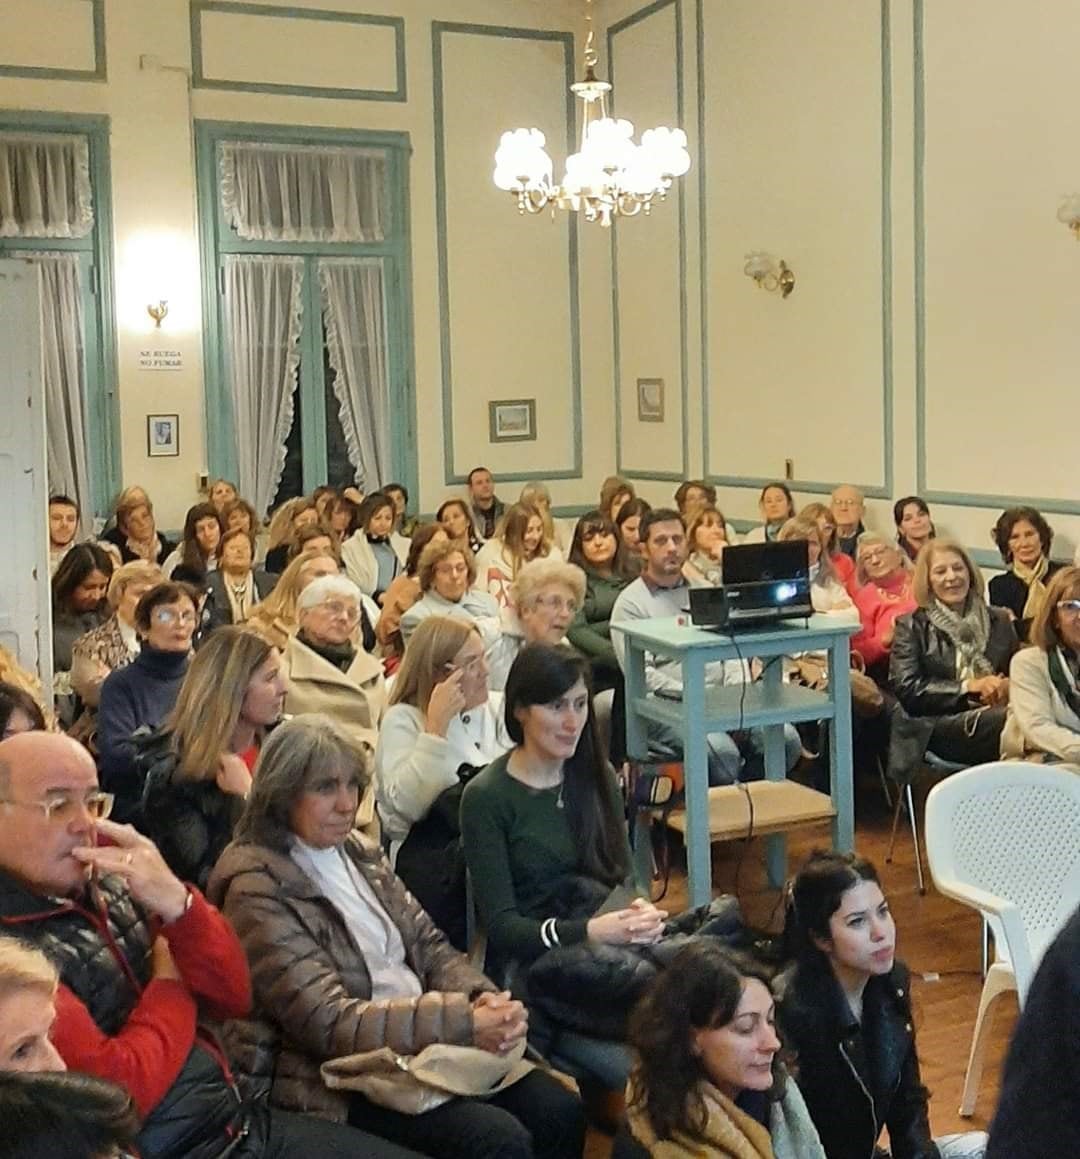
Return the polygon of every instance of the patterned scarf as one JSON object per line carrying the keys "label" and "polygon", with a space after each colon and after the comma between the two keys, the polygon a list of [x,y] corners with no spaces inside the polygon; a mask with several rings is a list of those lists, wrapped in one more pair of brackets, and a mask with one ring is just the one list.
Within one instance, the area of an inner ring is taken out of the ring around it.
{"label": "patterned scarf", "polygon": [[1044,601],[1047,589],[1044,580],[1048,571],[1048,559],[1041,554],[1034,568],[1030,568],[1014,558],[1010,564],[1010,570],[1027,585],[1027,596],[1022,615],[1023,620],[1033,619]]}
{"label": "patterned scarf", "polygon": [[990,615],[986,604],[977,597],[969,596],[963,615],[958,614],[937,599],[933,599],[926,611],[931,623],[949,638],[956,650],[956,673],[959,681],[994,674],[994,669],[986,654],[990,629]]}

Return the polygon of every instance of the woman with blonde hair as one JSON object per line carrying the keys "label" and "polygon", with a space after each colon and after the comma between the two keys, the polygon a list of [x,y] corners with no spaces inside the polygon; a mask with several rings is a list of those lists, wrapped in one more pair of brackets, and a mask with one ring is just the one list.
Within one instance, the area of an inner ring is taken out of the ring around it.
{"label": "woman with blonde hair", "polygon": [[65,1064],[49,1038],[49,1033],[56,1015],[55,1006],[59,982],[58,970],[41,951],[11,936],[0,934],[0,1072],[41,1072],[66,1070]]}
{"label": "woman with blonde hair", "polygon": [[688,555],[683,567],[683,575],[691,586],[719,586],[722,580],[721,562],[724,548],[728,545],[726,522],[723,515],[715,506],[705,505],[694,510],[688,521],[686,538]]}
{"label": "woman with blonde hair", "polygon": [[552,502],[550,492],[546,484],[539,481],[528,482],[522,489],[519,498],[521,504],[534,507],[539,513],[543,522],[545,538],[561,555],[566,556],[567,548],[562,527],[553,517],[551,511]]}
{"label": "woman with blonde hair", "polygon": [[510,604],[509,588],[523,565],[535,559],[546,558],[554,554],[560,559],[562,554],[553,548],[540,512],[534,507],[519,503],[508,507],[498,534],[484,545],[476,559],[477,576],[475,586],[493,597],[501,608]]}
{"label": "woman with blonde hair", "polygon": [[277,648],[284,649],[289,639],[298,631],[297,599],[307,584],[324,575],[337,575],[340,571],[338,562],[332,554],[315,551],[301,555],[291,561],[270,593],[253,608],[245,627],[260,634]]}
{"label": "woman with blonde hair", "polygon": [[464,872],[457,815],[462,787],[473,774],[512,746],[502,721],[502,694],[490,691],[484,643],[474,623],[444,616],[431,616],[413,634],[397,674],[375,752],[375,793],[384,836],[390,841],[390,858],[398,874],[454,945],[465,948]]}
{"label": "woman with blonde hair", "polygon": [[116,529],[119,534],[111,539],[119,548],[122,562],[130,562],[136,559],[142,559],[160,565],[174,550],[177,545],[157,532],[152,503],[144,490],[133,486],[122,493],[116,507]]}
{"label": "woman with blonde hair", "polygon": [[804,506],[798,513],[797,517],[814,519],[821,531],[824,554],[828,557],[830,564],[837,577],[853,598],[858,587],[854,560],[839,550],[837,524],[830,505],[819,502],[813,502]]}
{"label": "woman with blonde hair", "polygon": [[281,719],[287,686],[279,652],[260,636],[231,625],[215,632],[197,653],[186,674],[174,708],[164,722],[154,745],[144,748],[139,761],[145,774],[144,805],[145,829],[178,878],[204,888],[218,856],[231,839],[233,826],[251,786],[251,773],[266,729]]}
{"label": "woman with blonde hair", "polygon": [[[889,668],[890,685],[911,723],[905,730],[904,768],[892,768],[897,775],[913,770],[928,750],[945,760],[969,766],[997,759],[1009,701],[1009,664],[1019,642],[1007,611],[986,606],[983,578],[963,546],[952,540],[939,538],[928,541],[918,554],[912,585],[917,609],[896,619]],[[900,758],[893,745],[892,765],[896,766]]]}
{"label": "woman with blonde hair", "polygon": [[314,502],[303,496],[288,500],[279,506],[271,515],[267,531],[267,552],[264,564],[266,572],[279,575],[286,567],[290,549],[294,546],[296,534],[305,526],[321,524],[320,514]]}

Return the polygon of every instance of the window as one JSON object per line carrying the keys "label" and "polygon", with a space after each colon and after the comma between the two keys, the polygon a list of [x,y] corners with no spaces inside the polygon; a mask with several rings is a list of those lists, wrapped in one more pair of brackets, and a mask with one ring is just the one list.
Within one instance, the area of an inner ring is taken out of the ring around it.
{"label": "window", "polygon": [[395,477],[415,485],[416,473],[408,291],[406,135],[198,122],[196,127],[204,269],[209,272],[205,304],[208,455],[211,472],[235,479],[262,514],[290,496],[310,491],[322,482],[371,490]]}

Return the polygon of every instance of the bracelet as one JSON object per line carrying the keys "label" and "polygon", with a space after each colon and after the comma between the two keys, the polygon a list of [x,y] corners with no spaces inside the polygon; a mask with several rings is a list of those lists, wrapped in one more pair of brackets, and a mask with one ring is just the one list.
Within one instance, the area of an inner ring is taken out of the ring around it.
{"label": "bracelet", "polygon": [[546,949],[550,949],[560,945],[560,940],[557,928],[557,919],[553,918],[548,918],[541,923],[540,930],[540,937]]}
{"label": "bracelet", "polygon": [[180,920],[190,911],[193,903],[194,895],[190,888],[185,887],[186,893],[186,897],[183,909],[180,915],[171,922],[166,924],[170,925]]}

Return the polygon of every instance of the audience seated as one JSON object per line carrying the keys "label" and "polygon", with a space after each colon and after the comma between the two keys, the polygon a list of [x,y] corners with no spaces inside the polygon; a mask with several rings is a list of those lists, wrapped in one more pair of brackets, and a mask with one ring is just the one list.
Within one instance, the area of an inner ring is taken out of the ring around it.
{"label": "audience seated", "polygon": [[280,726],[263,747],[253,787],[233,844],[223,853],[209,888],[236,929],[250,962],[257,1014],[275,1028],[266,1045],[273,1051],[271,1102],[362,1125],[368,1130],[432,1156],[467,1155],[474,1159],[538,1156],[578,1159],[583,1141],[583,1119],[579,1100],[543,1070],[536,1070],[487,1100],[456,1098],[423,1114],[408,1115],[323,1084],[319,1065],[341,1056],[388,1046],[397,1055],[413,1055],[434,1042],[471,1045],[502,1055],[526,1035],[527,1019],[522,1005],[500,991],[447,942],[393,872],[378,848],[351,830],[353,817],[368,777],[366,754],[331,717],[299,717]]}
{"label": "audience seated", "polygon": [[228,507],[240,497],[235,483],[223,478],[218,478],[213,481],[207,493],[208,501],[215,509],[219,516],[223,516]]}
{"label": "audience seated", "polygon": [[371,597],[381,606],[384,595],[403,568],[408,552],[408,541],[394,531],[396,511],[392,498],[382,492],[374,492],[366,497],[358,512],[358,530],[342,545],[342,560],[347,575],[365,594]]}
{"label": "audience seated", "polygon": [[935,538],[922,549],[916,563],[912,587],[918,609],[896,618],[889,668],[889,684],[910,720],[903,729],[910,746],[907,770],[894,769],[894,775],[917,768],[927,750],[947,761],[970,766],[998,759],[1009,698],[1009,663],[1019,643],[1006,611],[986,606],[982,575],[958,542]]}
{"label": "audience seated", "polygon": [[1080,567],[1063,567],[1055,572],[1031,627],[1031,646],[1015,652],[1009,671],[1009,712],[1002,743],[1002,755],[1011,758],[1031,757],[1080,765],[1080,692],[1077,687],[1080,676]]}
{"label": "audience seated", "polygon": [[635,1049],[635,1062],[630,1082],[628,1131],[615,1142],[614,1159],[654,1156],[663,1159],[770,1157],[777,1159],[827,1159],[796,1082],[781,1063],[781,1043],[774,1024],[774,1001],[767,972],[749,959],[737,956],[706,938],[682,949],[666,970],[655,978],[631,1019],[630,1040]]}
{"label": "audience seated", "polygon": [[206,585],[208,590],[209,632],[226,624],[244,624],[250,616],[255,606],[272,592],[277,578],[254,566],[254,542],[247,532],[235,528],[221,536],[218,568],[207,575]]}
{"label": "audience seated", "polygon": [[[617,657],[625,675],[625,643],[618,629],[619,622],[681,616],[687,604],[688,584],[682,572],[686,551],[686,539],[682,521],[675,510],[656,508],[642,519],[641,532],[646,562],[642,576],[630,584],[616,599],[610,618]],[[760,778],[763,774],[764,732],[752,727],[737,739],[723,732],[708,734],[710,785],[732,784],[737,780]],[[646,662],[646,686],[651,693],[680,699],[682,692],[681,665],[678,659],[653,657]],[[649,721],[648,730],[650,754],[662,759],[682,760],[682,738],[672,727]],[[706,680],[712,685],[745,683],[751,678],[747,664],[735,660],[710,663]],[[784,725],[786,768],[790,771],[801,756],[801,744],[794,726]]]}
{"label": "audience seated", "polygon": [[483,541],[493,538],[497,533],[505,511],[505,505],[495,494],[493,477],[486,467],[475,467],[469,473],[467,483],[470,507],[469,514],[473,524],[476,537]]}
{"label": "audience seated", "polygon": [[644,499],[634,498],[622,504],[614,521],[625,555],[627,571],[635,577],[639,575],[644,563],[639,534],[641,518],[653,509]]}
{"label": "audience seated", "polygon": [[29,731],[46,731],[46,720],[41,706],[31,693],[16,685],[0,681],[0,739]]}
{"label": "audience seated", "polygon": [[417,571],[421,592],[421,598],[400,617],[400,630],[406,646],[412,633],[422,620],[431,615],[445,615],[472,620],[478,624],[486,645],[490,646],[499,636],[499,609],[494,599],[485,592],[475,590],[476,568],[473,554],[462,540],[431,541],[420,555]]}
{"label": "audience seated", "polygon": [[204,890],[212,868],[232,836],[233,827],[251,787],[251,775],[265,731],[282,717],[286,688],[280,653],[262,638],[239,627],[226,627],[213,634],[196,654],[185,675],[173,710],[163,723],[153,745],[144,747],[138,758],[144,786],[143,827],[177,877]]}
{"label": "audience seated", "polygon": [[840,551],[837,545],[837,525],[830,506],[818,502],[807,504],[798,514],[800,518],[811,518],[817,523],[822,534],[823,549],[829,560],[832,570],[853,599],[857,590],[856,569],[854,559]]}
{"label": "audience seated", "polygon": [[436,522],[416,526],[413,531],[403,572],[399,574],[384,594],[382,610],[376,630],[376,636],[384,657],[399,660],[405,650],[401,632],[401,616],[422,597],[418,575],[419,560],[424,549],[432,541],[445,541],[449,538],[442,524]]}
{"label": "audience seated", "polygon": [[41,683],[37,676],[29,672],[21,666],[16,656],[7,648],[0,644],[0,682],[26,693],[36,705],[47,725],[50,729],[54,727],[53,712],[46,706],[43,696]]}
{"label": "audience seated", "polygon": [[887,1126],[891,1153],[898,1159],[981,1159],[987,1138],[980,1132],[931,1139],[928,1111],[928,1092],[921,1082],[913,1022],[909,971],[895,956],[896,927],[874,866],[856,854],[816,853],[802,869],[791,886],[784,941],[795,963],[778,981],[778,1019],[785,1041],[798,1060],[798,1083],[828,1159],[869,1159],[883,1127]]}
{"label": "audience seated", "polygon": [[535,559],[522,567],[509,589],[510,605],[502,611],[500,619],[501,636],[488,646],[489,684],[495,690],[503,690],[512,663],[523,647],[533,642],[562,643],[585,597],[585,578],[581,569],[560,559]]}
{"label": "audience seated", "polygon": [[476,558],[476,577],[474,587],[490,595],[502,609],[510,604],[509,589],[521,567],[532,560],[552,557],[562,559],[561,554],[552,545],[540,514],[535,508],[518,503],[507,508],[498,534],[486,542]]}
{"label": "audience seated", "polygon": [[833,559],[828,555],[826,547],[826,536],[817,520],[801,514],[785,522],[777,537],[777,542],[806,541],[809,565],[811,602],[815,613],[833,615],[858,623],[858,612],[850,595],[834,570]]}
{"label": "audience seated", "polygon": [[674,494],[674,499],[678,512],[684,523],[688,523],[698,509],[707,506],[716,507],[716,488],[702,480],[687,480],[680,484]]}
{"label": "audience seated", "polygon": [[549,489],[544,482],[534,481],[524,485],[519,496],[518,502],[525,506],[533,507],[540,515],[543,523],[545,540],[565,559],[568,549],[568,542],[564,536],[563,527],[552,515],[551,510],[552,503]]}
{"label": "audience seated", "polygon": [[618,476],[608,476],[601,485],[599,496],[599,510],[614,523],[625,504],[637,498],[635,489],[632,483]]}
{"label": "audience seated", "polygon": [[772,542],[778,537],[780,530],[788,520],[794,517],[796,513],[791,491],[785,482],[773,482],[763,487],[759,499],[759,510],[763,520],[762,524],[750,530],[744,538],[743,542],[748,543]]}
{"label": "audience seated", "polygon": [[[587,681],[587,661],[569,648],[534,643],[522,651],[511,668],[505,695],[505,725],[516,747],[496,760],[466,786],[461,805],[461,824],[465,853],[478,912],[487,935],[488,959],[498,977],[519,972],[554,946],[651,944],[660,938],[666,914],[641,897],[633,901],[630,853],[620,794],[610,768],[599,754]],[[533,1019],[533,1037],[540,1051],[570,1060],[607,1090],[622,1091],[628,1074],[629,1056],[623,1044],[591,1038],[552,1023],[540,1027]],[[617,885],[628,890],[627,904],[601,915],[602,902]]]}
{"label": "audience seated", "polygon": [[69,675],[72,666],[74,645],[81,636],[103,624],[111,613],[105,596],[114,570],[111,557],[97,544],[89,542],[73,546],[64,557],[52,578],[52,658],[54,680],[61,678],[53,691],[62,696],[70,690]]}
{"label": "audience seated", "polygon": [[393,500],[395,515],[393,533],[398,535],[407,540],[411,538],[418,523],[417,517],[408,515],[409,492],[403,484],[396,482],[390,482],[379,489]]}
{"label": "audience seated", "polygon": [[344,495],[337,495],[332,500],[327,509],[327,522],[330,529],[342,544],[360,528],[359,515],[360,505]]}
{"label": "audience seated", "polygon": [[121,496],[116,508],[116,535],[111,539],[119,549],[122,564],[140,559],[160,566],[176,547],[174,543],[158,533],[155,522],[153,506],[145,492],[140,488],[131,488]]}
{"label": "audience seated", "polygon": [[190,583],[201,590],[206,587],[207,573],[217,568],[217,554],[222,535],[222,528],[219,511],[212,503],[199,503],[188,509],[181,542],[165,560],[161,568],[164,578]]}
{"label": "audience seated", "polygon": [[477,535],[469,509],[464,500],[453,498],[442,503],[437,510],[436,519],[443,527],[450,539],[466,542],[474,555],[480,551],[483,546],[483,540]]}
{"label": "audience seated", "polygon": [[38,949],[14,936],[0,933],[0,1073],[65,1071],[66,1066],[49,1037],[55,1019],[59,976],[56,966]]}
{"label": "audience seated", "polygon": [[102,683],[98,715],[98,747],[103,787],[115,797],[117,818],[121,821],[140,821],[143,786],[137,770],[138,730],[148,732],[158,727],[174,706],[189,661],[192,639],[198,620],[198,595],[190,586],[169,581],[153,587],[140,598],[135,611],[135,626],[140,638],[140,651],[130,664],[112,671]]}
{"label": "audience seated", "polygon": [[985,1159],[999,1159],[1080,1154],[1080,1108],[1074,1095],[1080,1084],[1080,987],[1076,981],[1080,958],[1080,910],[1076,911],[1046,950],[1027,995],[1005,1060],[999,1104],[991,1125]]}
{"label": "audience seated", "polygon": [[917,605],[912,586],[912,576],[906,558],[895,543],[875,533],[867,532],[860,535],[856,575],[859,586],[854,597],[862,626],[851,642],[851,648],[861,656],[869,673],[882,685],[887,683],[888,655],[893,644],[896,617],[915,611]]}
{"label": "audience seated", "polygon": [[299,627],[296,609],[296,602],[300,593],[308,584],[325,575],[335,576],[340,574],[338,561],[331,555],[315,551],[303,554],[289,563],[271,593],[253,608],[245,624],[248,629],[257,632],[279,649],[284,649]]}
{"label": "audience seated", "polygon": [[570,563],[581,569],[585,577],[584,597],[566,634],[571,644],[590,660],[592,689],[597,693],[620,686],[622,679],[611,637],[610,620],[615,601],[620,593],[636,575],[627,567],[627,554],[614,523],[598,508],[582,516],[576,526],[569,554]]}
{"label": "audience seated", "polygon": [[831,494],[831,510],[837,529],[836,550],[857,561],[857,550],[860,537],[866,530],[863,523],[865,508],[864,498],[860,490],[852,485],[845,484],[836,488]]}
{"label": "audience seated", "polygon": [[279,575],[288,564],[290,550],[295,544],[295,537],[302,528],[321,524],[320,512],[314,502],[304,496],[284,502],[273,514],[268,529],[268,548],[264,564],[265,571],[273,575]]}
{"label": "audience seated", "polygon": [[119,1086],[87,1075],[58,1072],[0,1074],[0,1119],[5,1124],[0,1153],[6,1159],[120,1159],[129,1155],[139,1130],[139,1120],[132,1097]]}
{"label": "audience seated", "polygon": [[102,684],[111,672],[130,663],[140,650],[139,636],[135,625],[135,611],[141,597],[162,580],[161,570],[155,565],[139,560],[121,566],[114,571],[107,590],[107,600],[114,613],[105,622],[78,638],[72,651],[71,687],[81,700],[84,712],[70,731],[95,751],[96,717]]}
{"label": "audience seated", "polygon": [[322,712],[334,717],[354,738],[374,749],[387,697],[382,665],[365,646],[358,646],[355,635],[364,615],[360,591],[349,578],[340,575],[320,577],[307,585],[297,597],[298,632],[288,640],[283,654],[288,686],[285,708],[291,714]]}
{"label": "audience seated", "polygon": [[61,561],[75,542],[79,531],[80,515],[78,504],[67,495],[52,495],[48,503],[49,550],[49,568],[50,576],[54,574]]}
{"label": "audience seated", "polygon": [[714,506],[706,505],[696,509],[686,525],[688,555],[682,569],[683,575],[691,586],[719,586],[722,581],[722,569],[721,562],[724,549],[728,544],[726,522],[722,513]]}
{"label": "audience seated", "polygon": [[[209,1023],[248,1014],[252,992],[242,949],[229,923],[194,890],[173,875],[150,840],[107,819],[111,798],[99,790],[94,765],[86,751],[69,738],[32,732],[0,742],[0,763],[5,777],[5,841],[0,847],[0,925],[46,953],[59,967],[60,983],[51,1038],[68,1067],[118,1083],[130,1093],[144,1122],[135,1144],[143,1159],[291,1157],[355,1155],[357,1136],[312,1118],[286,1115],[246,1096],[235,1082]],[[381,1156],[378,1142],[368,1139],[368,1155]]]}
{"label": "audience seated", "polygon": [[257,513],[251,504],[242,498],[236,498],[226,504],[221,512],[220,517],[223,532],[233,530],[237,528],[247,531],[252,537],[257,539],[263,530]]}
{"label": "audience seated", "polygon": [[384,838],[389,841],[390,863],[453,945],[466,949],[465,876],[460,844],[459,804],[464,784],[478,771],[512,746],[502,721],[502,694],[490,691],[484,644],[475,625],[463,620],[434,615],[421,623],[412,637],[395,681],[375,752],[375,791]]}
{"label": "audience seated", "polygon": [[991,578],[989,585],[989,603],[1007,609],[1017,622],[1017,633],[1022,641],[1027,642],[1031,625],[1045,598],[1047,582],[1063,565],[1048,558],[1054,533],[1043,516],[1032,507],[1015,507],[1004,511],[995,524],[993,537],[1008,570]]}
{"label": "audience seated", "polygon": [[907,496],[896,501],[893,508],[894,520],[897,531],[897,542],[909,559],[914,562],[923,546],[936,536],[936,530],[930,516],[930,510],[925,500],[917,496]]}

